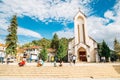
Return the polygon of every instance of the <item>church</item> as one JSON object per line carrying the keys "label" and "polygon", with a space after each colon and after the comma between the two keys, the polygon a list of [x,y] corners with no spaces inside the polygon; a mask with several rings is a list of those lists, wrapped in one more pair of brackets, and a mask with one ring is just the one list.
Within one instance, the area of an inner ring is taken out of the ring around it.
{"label": "church", "polygon": [[87,24],[86,16],[80,11],[79,11],[74,18],[74,38],[69,41],[68,48],[68,61],[70,61],[71,56],[75,55],[76,57],[76,61],[79,62],[98,62],[99,60],[97,50],[97,42],[89,36],[88,35],[87,30],[87,26],[86,22]]}

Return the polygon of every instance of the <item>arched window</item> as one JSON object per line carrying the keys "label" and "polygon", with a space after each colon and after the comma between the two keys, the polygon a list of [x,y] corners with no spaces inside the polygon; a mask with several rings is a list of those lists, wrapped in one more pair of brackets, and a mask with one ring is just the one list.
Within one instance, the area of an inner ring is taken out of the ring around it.
{"label": "arched window", "polygon": [[83,40],[84,42],[82,43],[85,43],[85,28],[84,24],[82,24],[83,34]]}
{"label": "arched window", "polygon": [[78,16],[77,19],[79,20],[80,19],[84,20],[82,16]]}
{"label": "arched window", "polygon": [[77,19],[78,22],[83,23],[84,23],[84,18],[80,16],[78,16]]}
{"label": "arched window", "polygon": [[78,26],[78,43],[80,43],[80,26],[78,24],[77,28]]}

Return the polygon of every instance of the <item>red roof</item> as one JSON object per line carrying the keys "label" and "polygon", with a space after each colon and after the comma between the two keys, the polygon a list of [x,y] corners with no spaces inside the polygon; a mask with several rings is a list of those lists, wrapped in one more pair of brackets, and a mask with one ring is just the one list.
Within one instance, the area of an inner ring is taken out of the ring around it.
{"label": "red roof", "polygon": [[52,48],[48,48],[47,51],[49,52],[53,52],[53,54],[56,50]]}
{"label": "red roof", "polygon": [[0,43],[0,47],[1,46],[5,47],[5,44]]}
{"label": "red roof", "polygon": [[25,49],[40,49],[42,47],[38,46],[32,46],[24,48]]}

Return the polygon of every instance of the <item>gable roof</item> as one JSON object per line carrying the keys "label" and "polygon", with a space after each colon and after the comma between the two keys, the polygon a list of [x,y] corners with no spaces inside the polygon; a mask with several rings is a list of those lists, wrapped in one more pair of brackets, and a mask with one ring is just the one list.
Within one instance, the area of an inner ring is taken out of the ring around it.
{"label": "gable roof", "polygon": [[79,10],[76,14],[73,19],[75,19],[76,16],[80,13],[86,18],[88,17],[79,9]]}
{"label": "gable roof", "polygon": [[93,41],[97,43],[93,38],[89,36],[89,38],[93,40]]}

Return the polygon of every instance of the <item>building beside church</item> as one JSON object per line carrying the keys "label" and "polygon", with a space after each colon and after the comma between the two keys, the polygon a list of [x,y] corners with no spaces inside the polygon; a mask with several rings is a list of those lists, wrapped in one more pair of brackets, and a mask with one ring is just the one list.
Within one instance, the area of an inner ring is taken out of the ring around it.
{"label": "building beside church", "polygon": [[86,22],[86,17],[80,10],[74,18],[74,38],[69,42],[68,47],[68,60],[69,62],[72,55],[73,55],[77,56],[76,57],[77,62],[98,62],[99,60],[97,50],[97,42],[95,40],[88,36],[87,29],[87,24],[86,26],[87,20]]}
{"label": "building beside church", "polygon": [[6,54],[5,52],[6,46],[5,45],[0,43],[0,62],[3,62],[4,59]]}

